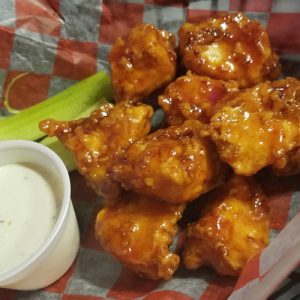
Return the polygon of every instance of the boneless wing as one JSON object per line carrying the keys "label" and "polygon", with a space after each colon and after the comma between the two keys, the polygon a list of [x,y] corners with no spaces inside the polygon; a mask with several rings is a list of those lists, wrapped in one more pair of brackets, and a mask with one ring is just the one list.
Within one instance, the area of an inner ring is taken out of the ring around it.
{"label": "boneless wing", "polygon": [[206,76],[217,79],[228,80],[236,80],[241,88],[250,87],[260,82],[268,79],[272,80],[277,78],[280,74],[280,66],[278,57],[272,50],[268,35],[262,26],[257,21],[248,19],[245,15],[239,13],[237,14],[228,14],[214,17],[210,17],[197,24],[186,23],[179,29],[179,47],[183,62],[187,69],[192,71],[197,74]]}
{"label": "boneless wing", "polygon": [[212,113],[214,105],[224,97],[229,94],[238,91],[238,84],[234,81],[224,82],[226,81],[212,79],[204,76],[200,76],[189,72],[187,74],[178,78],[167,87],[163,94],[159,96],[158,100],[159,104],[163,109],[166,115],[166,120],[168,125],[181,125],[185,120],[192,119],[198,120],[205,123],[208,123]]}
{"label": "boneless wing", "polygon": [[110,52],[109,59],[110,63],[112,80],[116,101],[141,101],[157,89],[165,86],[174,79],[176,70],[175,36],[169,33],[164,30],[160,30],[154,26],[149,24],[141,24],[131,29],[131,30],[126,38],[117,38]]}
{"label": "boneless wing", "polygon": [[172,243],[178,229],[176,223],[181,217],[185,205],[177,205],[159,201],[153,198],[132,193],[123,193],[119,198],[115,205],[103,208],[98,214],[96,221],[96,237],[101,243],[104,249],[122,262],[125,266],[142,276],[152,279],[169,279],[176,270],[179,264],[180,259],[178,255],[169,250],[169,247]]}
{"label": "boneless wing", "polygon": [[78,171],[86,178],[88,183],[97,193],[108,197],[113,198],[120,192],[120,185],[107,175],[108,168],[112,165],[115,157],[119,155],[127,148],[129,144],[142,137],[148,133],[151,127],[150,121],[153,111],[151,107],[147,105],[135,105],[123,102],[114,106],[110,104],[102,106],[91,114],[90,117],[68,122],[56,121],[51,119],[45,120],[40,123],[40,129],[50,136],[57,136],[64,145],[74,153]]}
{"label": "boneless wing", "polygon": [[198,121],[194,120],[189,120],[182,124],[182,125],[161,129],[133,143],[118,160],[112,168],[112,177],[119,181],[125,189],[134,191],[159,198],[172,203],[181,203],[194,200],[201,194],[206,192],[221,183],[225,173],[224,166],[220,161],[217,155],[214,144],[207,138],[202,138],[200,133],[202,124]]}
{"label": "boneless wing", "polygon": [[[230,164],[236,174],[244,175],[248,176],[254,174],[266,166],[271,166],[278,171],[285,168],[300,146],[300,81],[293,78],[288,78],[278,81],[261,83],[254,87],[240,92],[234,96],[224,99],[224,101],[216,106],[216,111],[210,121],[210,135],[217,147],[221,159]],[[297,155],[293,158],[297,159]]]}
{"label": "boneless wing", "polygon": [[254,179],[240,176],[233,176],[229,181],[219,188],[212,192],[206,201],[200,214],[200,218],[197,222],[190,224],[187,230],[187,239],[183,256],[184,264],[188,269],[195,269],[205,265],[210,266],[219,274],[235,276],[239,275],[248,260],[268,245],[269,236],[269,209],[264,195]]}

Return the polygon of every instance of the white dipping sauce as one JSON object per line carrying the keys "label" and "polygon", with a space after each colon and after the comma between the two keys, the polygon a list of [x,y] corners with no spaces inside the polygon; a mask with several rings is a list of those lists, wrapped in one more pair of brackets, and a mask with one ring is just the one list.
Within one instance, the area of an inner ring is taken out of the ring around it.
{"label": "white dipping sauce", "polygon": [[59,211],[58,205],[53,187],[54,182],[49,182],[49,177],[47,177],[45,171],[37,168],[31,164],[9,164],[0,167],[0,273],[7,271],[21,263],[37,250],[49,235],[57,219],[57,215]]}

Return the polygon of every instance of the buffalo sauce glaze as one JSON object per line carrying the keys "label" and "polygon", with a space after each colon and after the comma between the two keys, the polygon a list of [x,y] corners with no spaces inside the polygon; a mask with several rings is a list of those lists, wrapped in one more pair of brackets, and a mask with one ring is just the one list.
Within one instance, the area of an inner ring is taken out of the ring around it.
{"label": "buffalo sauce glaze", "polygon": [[116,102],[127,100],[137,102],[142,100],[157,89],[165,86],[175,78],[176,68],[176,60],[177,56],[175,50],[175,39],[174,35],[149,24],[142,24],[133,28],[125,38],[117,38],[110,52],[109,58],[111,70],[112,83],[114,88]]}
{"label": "buffalo sauce glaze", "polygon": [[185,23],[179,31],[180,45],[180,53],[186,68],[199,75],[205,75],[216,79],[231,80],[236,80],[240,87],[249,87],[267,79],[276,79],[280,73],[280,68],[278,56],[272,51],[268,35],[267,33],[258,22],[250,20],[245,16],[241,14],[234,14],[216,17],[212,17],[198,24]]}
{"label": "buffalo sauce glaze", "polygon": [[179,125],[188,119],[193,119],[208,123],[211,116],[215,104],[227,95],[232,93],[238,90],[237,82],[231,81],[226,82],[221,80],[216,80],[203,76],[195,75],[188,71],[187,75],[179,77],[179,78],[168,86],[163,94],[159,97],[158,102],[166,114],[167,121],[168,125]]}
{"label": "buffalo sauce glaze", "polygon": [[269,209],[267,203],[266,198],[255,181],[251,178],[234,175],[230,180],[211,194],[209,200],[205,202],[200,215],[200,219],[193,224],[189,225],[187,232],[188,236],[184,254],[184,264],[189,269],[195,269],[205,265],[213,267],[219,274],[236,276],[239,275],[244,266],[249,259],[258,252],[267,246],[269,233]]}
{"label": "buffalo sauce glaze", "polygon": [[181,217],[184,209],[184,205],[174,205],[160,201],[153,197],[149,197],[133,193],[123,193],[119,200],[112,206],[104,207],[98,214],[96,221],[96,235],[105,250],[109,252],[131,269],[137,273],[143,276],[154,279],[169,279],[178,267],[179,263],[179,256],[170,251],[169,247],[172,243],[177,231],[177,222]]}
{"label": "buffalo sauce glaze", "polygon": [[299,103],[300,91],[300,81],[293,78],[286,78],[286,79],[273,82],[267,82],[261,83],[254,87],[240,92],[232,97],[226,98],[226,101],[218,103],[209,125],[210,135],[214,142],[216,143],[219,154],[224,161],[231,165],[236,174],[244,175],[248,176],[256,173],[261,169],[270,165],[279,171],[286,167],[290,159],[300,147],[300,107]]}

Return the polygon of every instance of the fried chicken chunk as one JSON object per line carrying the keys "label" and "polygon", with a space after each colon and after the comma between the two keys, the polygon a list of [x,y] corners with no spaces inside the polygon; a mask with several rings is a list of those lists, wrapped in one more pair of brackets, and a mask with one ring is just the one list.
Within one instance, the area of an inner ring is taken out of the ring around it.
{"label": "fried chicken chunk", "polygon": [[229,275],[234,276],[239,275],[247,261],[253,256],[267,246],[268,242],[269,218],[269,211],[265,197],[256,183],[254,179],[240,176],[233,176],[228,182],[211,193],[210,198],[206,200],[199,220],[195,223],[188,226],[187,231],[187,239],[183,256],[184,264],[188,269],[195,269],[205,265],[210,266],[218,273],[222,275]]}
{"label": "fried chicken chunk", "polygon": [[280,66],[278,56],[272,51],[268,35],[267,33],[257,21],[248,19],[245,15],[240,13],[236,14],[230,14],[207,18],[207,19],[198,24],[185,23],[179,30],[179,41],[180,53],[186,68],[197,74],[224,80],[236,80],[241,88],[250,87],[260,82],[268,79],[273,80],[277,78],[280,74]]}
{"label": "fried chicken chunk", "polygon": [[170,251],[169,247],[172,243],[177,231],[177,222],[182,216],[184,205],[180,204],[171,204],[137,194],[131,193],[126,193],[121,196],[114,206],[106,207],[102,208],[98,214],[96,221],[96,237],[101,243],[104,249],[121,261],[124,265],[140,275],[152,279],[169,279],[177,269],[180,260],[179,256]]}
{"label": "fried chicken chunk", "polygon": [[159,29],[152,25],[148,24],[142,24],[133,28],[125,39],[117,38],[110,52],[109,59],[111,70],[112,82],[115,94],[116,101],[140,101],[157,89],[165,86],[175,78],[176,67],[175,39],[174,35]]}
{"label": "fried chicken chunk", "polygon": [[214,144],[207,138],[202,138],[200,134],[201,126],[201,122],[194,120],[189,120],[179,126],[173,126],[165,129],[161,129],[133,143],[112,167],[112,177],[121,182],[123,187],[128,190],[133,190],[143,194],[155,197],[171,203],[181,203],[193,200],[201,194],[206,192],[221,183],[224,174],[223,165],[220,161],[217,155]]}
{"label": "fried chicken chunk", "polygon": [[236,174],[244,175],[248,176],[254,174],[261,169],[269,165],[278,170],[285,168],[290,159],[300,147],[300,81],[293,78],[286,78],[286,79],[273,82],[267,82],[261,83],[254,87],[240,92],[237,94],[224,99],[224,103],[220,103],[215,106],[216,111],[212,118],[209,126],[210,136],[217,146],[217,149],[221,159],[230,164]]}
{"label": "fried chicken chunk", "polygon": [[295,151],[291,151],[288,155],[282,159],[283,163],[283,166],[279,164],[279,167],[274,166],[271,168],[272,172],[273,173],[277,176],[290,176],[295,175],[300,173],[300,147],[296,147],[298,148],[295,148]]}
{"label": "fried chicken chunk", "polygon": [[91,114],[90,117],[68,122],[56,121],[51,119],[45,120],[40,123],[40,129],[50,136],[57,136],[64,145],[74,153],[78,171],[85,176],[89,185],[98,193],[113,198],[119,193],[120,187],[107,173],[108,168],[113,164],[114,157],[119,155],[127,148],[129,144],[142,137],[148,133],[151,126],[150,121],[153,111],[151,107],[147,105],[134,105],[126,102],[122,102],[114,106],[110,104],[102,106]]}
{"label": "fried chicken chunk", "polygon": [[214,105],[227,94],[237,91],[238,87],[236,81],[231,81],[225,82],[221,80],[215,80],[207,77],[195,75],[189,72],[185,75],[178,78],[168,86],[164,92],[158,99],[159,104],[163,109],[166,115],[167,124],[172,125],[177,125],[182,124],[185,120],[192,119],[199,120],[205,123],[208,123],[211,116]]}

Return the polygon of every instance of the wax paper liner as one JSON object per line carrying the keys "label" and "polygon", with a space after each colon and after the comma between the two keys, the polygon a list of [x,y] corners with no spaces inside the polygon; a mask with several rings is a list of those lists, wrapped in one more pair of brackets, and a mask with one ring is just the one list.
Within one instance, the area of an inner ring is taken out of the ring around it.
{"label": "wax paper liner", "polygon": [[[283,76],[291,75],[300,78],[300,2],[292,0],[228,0],[216,1],[143,0],[115,1],[87,0],[0,0],[0,94],[1,98],[0,107],[1,116],[5,116],[7,112],[3,107],[3,100],[7,93],[7,88],[14,78],[21,75],[10,88],[8,95],[11,106],[15,108],[23,108],[43,100],[72,84],[102,69],[109,71],[107,58],[112,43],[117,36],[125,36],[131,27],[142,22],[148,22],[175,33],[185,20],[196,22],[205,16],[220,12],[232,12],[243,11],[251,18],[258,19],[268,30],[274,49],[282,56]],[[40,291],[28,292],[20,292],[0,289],[0,299],[64,299],[185,299],[262,299],[291,299],[300,293],[300,274],[296,271],[300,258],[300,215],[297,214],[300,208],[299,177],[262,182],[268,194],[271,208],[271,236],[273,240],[268,248],[249,261],[239,279],[220,276],[207,268],[190,272],[181,267],[172,280],[164,282],[154,282],[141,279],[122,267],[117,261],[103,251],[94,238],[94,220],[102,202],[87,188],[79,173],[71,172],[72,197],[79,223],[81,235],[81,245],[78,257],[68,272],[59,280],[49,287]]]}

